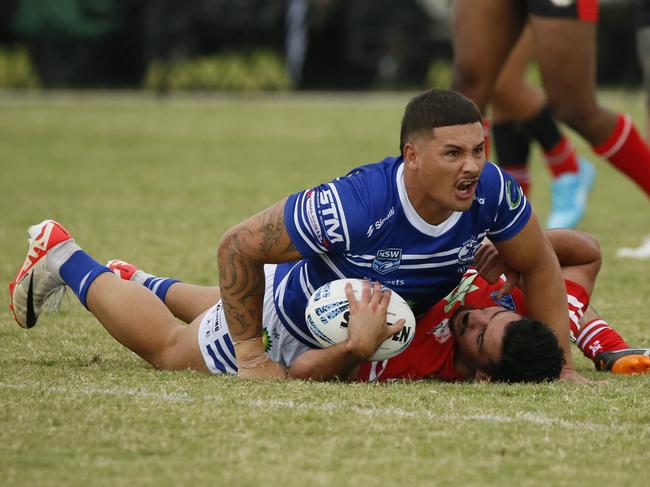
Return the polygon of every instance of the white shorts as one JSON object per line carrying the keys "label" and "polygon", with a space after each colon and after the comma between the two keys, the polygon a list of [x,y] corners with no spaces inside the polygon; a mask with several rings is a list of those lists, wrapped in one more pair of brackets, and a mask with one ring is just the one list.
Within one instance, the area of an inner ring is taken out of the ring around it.
{"label": "white shorts", "polygon": [[[230,338],[227,324],[221,300],[206,312],[199,327],[198,338],[200,348],[207,366],[214,374],[236,374],[237,370],[234,347]],[[273,282],[276,265],[265,265],[265,292],[263,306],[263,330],[266,353],[270,358],[286,367],[290,367],[297,357],[310,349],[291,335],[282,324],[276,312],[273,297]]]}

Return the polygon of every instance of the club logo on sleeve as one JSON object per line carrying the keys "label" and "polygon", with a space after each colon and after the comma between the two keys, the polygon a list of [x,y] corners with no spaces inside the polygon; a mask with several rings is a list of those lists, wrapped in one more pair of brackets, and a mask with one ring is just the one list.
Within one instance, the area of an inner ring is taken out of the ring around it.
{"label": "club logo on sleeve", "polygon": [[510,210],[513,210],[519,206],[522,200],[523,195],[520,186],[514,183],[510,179],[506,183],[506,199]]}
{"label": "club logo on sleeve", "polygon": [[372,269],[381,274],[385,274],[393,271],[397,269],[401,263],[402,249],[391,248],[389,249],[379,250],[375,258],[372,263]]}

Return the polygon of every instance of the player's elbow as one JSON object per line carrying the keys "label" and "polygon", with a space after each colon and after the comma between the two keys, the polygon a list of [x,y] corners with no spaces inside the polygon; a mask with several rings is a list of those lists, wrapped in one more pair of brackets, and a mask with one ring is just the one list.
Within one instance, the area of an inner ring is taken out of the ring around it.
{"label": "player's elbow", "polygon": [[241,245],[237,245],[239,240],[237,227],[233,227],[225,232],[221,238],[217,250],[217,261],[220,267],[228,263],[233,261],[234,256],[240,253],[240,249]]}
{"label": "player's elbow", "polygon": [[313,368],[303,364],[299,362],[295,362],[288,370],[288,377],[293,379],[297,379],[306,380],[314,379],[314,372]]}

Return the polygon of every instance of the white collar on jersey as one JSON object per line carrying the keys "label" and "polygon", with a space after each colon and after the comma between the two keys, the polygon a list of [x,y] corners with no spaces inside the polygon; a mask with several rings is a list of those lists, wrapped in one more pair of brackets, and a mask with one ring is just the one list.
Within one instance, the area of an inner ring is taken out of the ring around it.
{"label": "white collar on jersey", "polygon": [[436,237],[442,235],[454,227],[462,215],[462,212],[454,212],[448,219],[437,225],[433,225],[428,223],[416,212],[408,198],[407,192],[405,187],[403,170],[404,162],[399,167],[397,172],[396,179],[399,197],[408,221],[418,230],[424,234]]}

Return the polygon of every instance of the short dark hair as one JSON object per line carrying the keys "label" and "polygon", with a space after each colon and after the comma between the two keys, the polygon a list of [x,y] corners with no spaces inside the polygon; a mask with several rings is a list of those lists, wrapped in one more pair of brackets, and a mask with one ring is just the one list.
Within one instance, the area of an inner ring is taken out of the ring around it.
{"label": "short dark hair", "polygon": [[558,379],[564,363],[563,351],[554,332],[542,322],[528,318],[523,318],[510,322],[506,327],[502,344],[501,359],[487,371],[493,381],[502,382],[540,382]]}
{"label": "short dark hair", "polygon": [[482,121],[481,113],[472,101],[456,91],[443,89],[432,89],[413,98],[406,107],[402,120],[400,136],[400,152],[403,156],[403,149],[410,136],[417,132],[446,126],[461,125]]}

